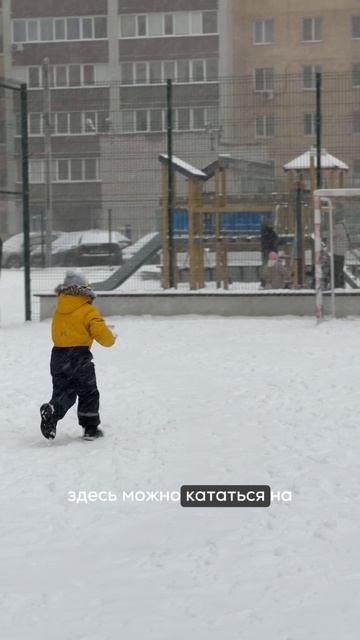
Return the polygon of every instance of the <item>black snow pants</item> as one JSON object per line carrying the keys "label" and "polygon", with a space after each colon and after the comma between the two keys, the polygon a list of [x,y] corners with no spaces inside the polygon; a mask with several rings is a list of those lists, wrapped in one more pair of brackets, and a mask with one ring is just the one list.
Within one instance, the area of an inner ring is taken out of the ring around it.
{"label": "black snow pants", "polygon": [[94,428],[100,424],[99,409],[99,394],[96,381],[95,369],[92,361],[93,357],[88,347],[53,347],[51,357],[50,365],[53,387],[53,393],[50,401],[53,406],[56,420],[62,419],[70,408],[78,400],[77,414],[79,424],[85,428]]}

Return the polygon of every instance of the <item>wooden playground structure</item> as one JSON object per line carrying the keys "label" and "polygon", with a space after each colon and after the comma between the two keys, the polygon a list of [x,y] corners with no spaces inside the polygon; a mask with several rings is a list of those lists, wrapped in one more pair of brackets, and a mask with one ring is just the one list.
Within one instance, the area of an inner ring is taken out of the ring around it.
{"label": "wooden playground structure", "polygon": [[[284,257],[293,275],[293,286],[300,287],[304,284],[305,262],[305,251],[313,250],[311,237],[312,225],[312,218],[311,196],[316,187],[316,155],[314,149],[306,152],[283,167],[288,177],[288,188],[287,201],[282,204],[277,203],[275,199],[268,195],[263,205],[240,197],[236,201],[228,195],[228,186],[227,171],[229,167],[229,156],[223,155],[202,170],[200,170],[175,156],[171,157],[172,175],[172,202],[169,204],[169,160],[167,154],[161,154],[159,158],[162,174],[161,202],[162,216],[162,244],[163,256],[162,287],[167,290],[170,286],[177,287],[179,280],[177,254],[181,251],[188,252],[189,274],[189,286],[191,290],[203,289],[205,285],[205,256],[211,251],[215,257],[214,279],[218,288],[228,289],[230,281],[229,277],[228,258],[229,251],[234,252],[244,250],[244,241],[239,237],[230,237],[222,232],[222,215],[227,214],[253,213],[272,218],[278,232],[285,237],[292,238],[292,242],[284,245]],[[332,187],[342,187],[344,183],[344,172],[348,170],[347,165],[323,150],[321,169],[327,183]],[[177,239],[173,244],[169,225],[169,208],[184,207],[184,202],[187,210],[187,229],[186,240]],[[177,173],[187,178],[186,195],[178,196],[176,186],[176,177]],[[204,191],[206,181],[214,179],[214,190],[209,194]],[[209,216],[211,220],[211,234],[209,230]]]}

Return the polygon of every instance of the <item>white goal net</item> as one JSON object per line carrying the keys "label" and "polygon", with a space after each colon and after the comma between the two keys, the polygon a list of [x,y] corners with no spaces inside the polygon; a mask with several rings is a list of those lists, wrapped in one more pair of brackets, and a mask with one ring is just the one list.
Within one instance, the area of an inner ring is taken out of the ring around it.
{"label": "white goal net", "polygon": [[360,290],[360,189],[336,188],[338,189],[319,189],[314,192],[314,249],[316,304],[316,316],[319,321],[325,317],[324,292],[330,297],[330,302],[327,306],[332,317],[336,317],[336,299],[338,295],[345,295],[352,290]]}

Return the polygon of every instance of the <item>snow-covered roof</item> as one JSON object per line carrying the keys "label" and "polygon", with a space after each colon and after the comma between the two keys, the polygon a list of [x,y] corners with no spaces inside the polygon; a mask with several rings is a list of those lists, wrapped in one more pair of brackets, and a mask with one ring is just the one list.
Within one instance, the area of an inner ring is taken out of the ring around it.
{"label": "snow-covered roof", "polygon": [[[283,166],[285,171],[292,170],[310,170],[310,158],[313,157],[314,161],[314,167],[317,168],[317,158],[316,149],[313,147],[288,163]],[[345,163],[327,152],[326,149],[322,149],[321,154],[321,169],[338,169],[347,170],[350,168]]]}
{"label": "snow-covered roof", "polygon": [[[207,179],[207,175],[202,171],[198,169],[192,165],[182,160],[176,156],[172,156],[172,162],[173,166],[178,172],[187,177],[194,177],[205,180]],[[168,162],[168,154],[160,154],[159,157],[160,162],[164,164]]]}

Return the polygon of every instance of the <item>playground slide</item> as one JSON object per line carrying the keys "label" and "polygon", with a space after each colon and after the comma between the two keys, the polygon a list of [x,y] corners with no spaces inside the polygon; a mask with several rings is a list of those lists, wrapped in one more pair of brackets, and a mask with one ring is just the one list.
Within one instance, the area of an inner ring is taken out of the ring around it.
{"label": "playground slide", "polygon": [[[147,260],[161,249],[161,242],[160,233],[154,233],[145,244],[144,244],[122,265],[109,277],[103,281],[97,282],[92,284],[92,288],[97,291],[109,291],[118,287],[134,274]],[[136,248],[136,244],[132,246]]]}

